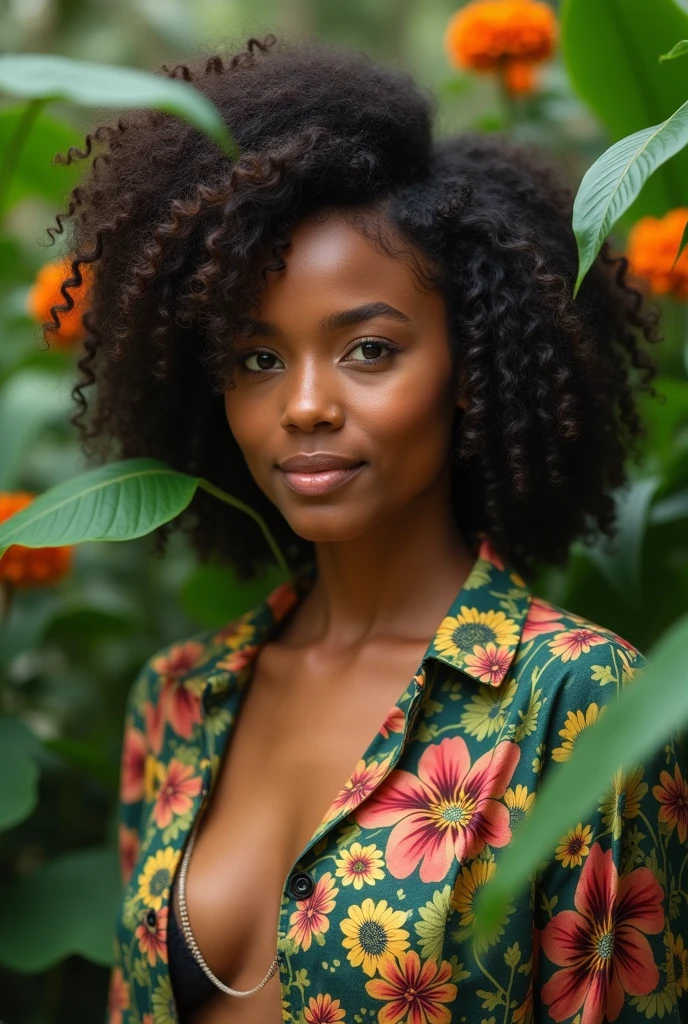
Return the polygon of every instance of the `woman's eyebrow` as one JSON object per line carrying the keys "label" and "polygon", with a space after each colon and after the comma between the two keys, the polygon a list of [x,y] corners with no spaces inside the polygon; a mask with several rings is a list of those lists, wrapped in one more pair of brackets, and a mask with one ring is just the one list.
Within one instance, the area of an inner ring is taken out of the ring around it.
{"label": "woman's eyebrow", "polygon": [[[335,330],[382,317],[396,320],[407,325],[412,325],[412,320],[405,313],[383,301],[375,301],[342,311],[328,314],[319,321],[320,330]],[[252,334],[263,336],[274,336],[279,333],[276,326],[266,321],[251,319],[250,324]]]}

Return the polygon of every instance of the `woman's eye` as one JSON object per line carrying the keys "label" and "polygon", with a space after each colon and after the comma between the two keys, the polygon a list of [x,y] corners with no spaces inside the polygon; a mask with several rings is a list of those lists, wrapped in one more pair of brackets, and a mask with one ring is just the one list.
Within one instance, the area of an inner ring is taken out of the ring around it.
{"label": "woman's eye", "polygon": [[354,358],[354,362],[377,363],[384,361],[396,350],[396,346],[382,340],[374,339],[370,339],[358,343],[351,351],[350,355],[360,349],[363,353],[363,359]]}
{"label": "woman's eye", "polygon": [[[254,351],[241,358],[240,356],[240,361],[243,368],[253,372],[269,371],[275,368],[271,361],[278,359],[274,354],[266,351]],[[256,365],[249,365],[250,360],[256,360]]]}

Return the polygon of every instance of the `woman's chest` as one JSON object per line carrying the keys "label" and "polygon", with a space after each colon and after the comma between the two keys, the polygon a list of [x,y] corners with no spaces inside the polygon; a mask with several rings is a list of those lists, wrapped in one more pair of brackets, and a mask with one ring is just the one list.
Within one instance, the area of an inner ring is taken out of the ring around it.
{"label": "woman's chest", "polygon": [[[537,783],[535,734],[516,733],[533,694],[520,694],[510,682],[498,691],[468,689],[457,674],[431,662],[429,681],[424,671],[400,694],[398,685],[376,672],[377,705],[353,675],[319,702],[300,674],[295,684],[256,674],[228,732],[228,741],[214,746],[222,754],[204,824],[190,867],[188,896],[191,918],[202,952],[223,980],[243,990],[258,983],[278,949],[281,960],[266,1024],[279,1009],[279,996],[296,1022],[340,1021],[339,1008],[374,1020],[381,1007],[382,985],[397,987],[405,1000],[425,984],[439,1021],[461,973],[459,952],[473,930],[473,898],[493,873],[501,849],[511,840],[511,826],[525,810]],[[509,939],[519,942],[524,964],[531,944],[528,907],[511,917]],[[179,856],[201,800],[167,845]],[[201,761],[212,751],[214,727],[206,721]],[[478,967],[475,979],[461,981],[466,996],[485,981]],[[252,998],[226,1018],[244,1024]],[[512,973],[502,953],[490,973]],[[292,886],[293,873],[308,876],[305,889]],[[514,997],[527,981],[525,970],[514,982]],[[158,830],[151,838],[156,850],[162,835]],[[500,930],[500,948],[508,937]]]}

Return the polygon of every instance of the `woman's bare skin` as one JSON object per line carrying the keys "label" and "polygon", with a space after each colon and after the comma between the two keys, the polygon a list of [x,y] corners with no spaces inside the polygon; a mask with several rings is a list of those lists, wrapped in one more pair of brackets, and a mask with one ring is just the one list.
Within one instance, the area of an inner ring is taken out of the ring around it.
{"label": "woman's bare skin", "polygon": [[[294,230],[285,271],[271,275],[262,296],[260,321],[273,325],[273,335],[237,341],[238,350],[259,346],[274,354],[275,372],[248,377],[235,370],[236,389],[226,392],[226,417],[256,481],[299,535],[314,541],[319,576],[311,591],[260,653],[191,858],[187,881],[187,904],[194,933],[208,965],[225,983],[242,990],[254,987],[264,976],[275,954],[281,892],[293,865],[390,710],[411,681],[436,627],[471,569],[474,558],[451,516],[449,440],[455,408],[463,402],[450,378],[450,358],[442,296],[420,288],[410,266],[402,259],[382,255],[338,213],[304,221]],[[341,454],[366,462],[361,472],[336,490],[320,496],[295,493],[284,482],[277,464],[289,455],[316,451]],[[277,1024],[283,1019],[278,975],[257,994],[242,1000],[218,992],[194,1017],[192,1024]],[[402,311],[408,322],[387,316],[333,330],[319,326],[324,315],[379,301]],[[392,359],[371,369],[349,362],[356,340],[392,339],[401,349]]]}

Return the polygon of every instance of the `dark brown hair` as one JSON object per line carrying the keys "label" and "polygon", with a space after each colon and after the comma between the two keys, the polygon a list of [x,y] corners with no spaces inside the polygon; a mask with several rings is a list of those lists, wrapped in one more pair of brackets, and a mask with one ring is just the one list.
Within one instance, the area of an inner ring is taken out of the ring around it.
{"label": "dark brown hair", "polygon": [[[74,397],[78,406],[73,418],[90,465],[112,458],[154,456],[185,472],[206,477],[262,514],[294,568],[312,555],[312,543],[297,536],[253,481],[225,419],[222,391],[232,385],[232,339],[258,299],[268,273],[280,272],[296,221],[318,208],[337,207],[384,225],[377,240],[392,252],[394,239],[412,243],[446,300],[452,352],[462,367],[469,411],[457,414],[452,446],[455,515],[463,531],[486,530],[503,555],[525,574],[537,563],[562,564],[573,539],[615,529],[612,491],[626,481],[625,459],[643,433],[634,395],[637,388],[655,394],[651,382],[657,371],[642,343],[656,341],[657,311],[627,276],[628,261],[605,244],[574,302],[571,296],[577,270],[577,252],[571,225],[573,191],[547,159],[499,134],[433,138],[434,99],[406,73],[378,66],[362,53],[332,47],[313,39],[291,41],[270,36],[232,54],[201,55],[159,73],[188,80],[216,104],[242,153],[235,163],[192,126],[169,114],[132,110],[86,134],[85,152],[72,147],[63,162],[86,158],[102,145],[50,233],[51,241],[68,226],[72,274],[61,286],[65,304],[53,307],[45,338],[74,303],[68,291],[81,283],[80,265],[91,264],[94,278],[84,322],[87,331]],[[198,556],[230,562],[241,578],[253,575],[273,557],[251,518],[200,492],[178,522],[185,523]],[[163,552],[172,523],[157,533],[157,551]]]}

